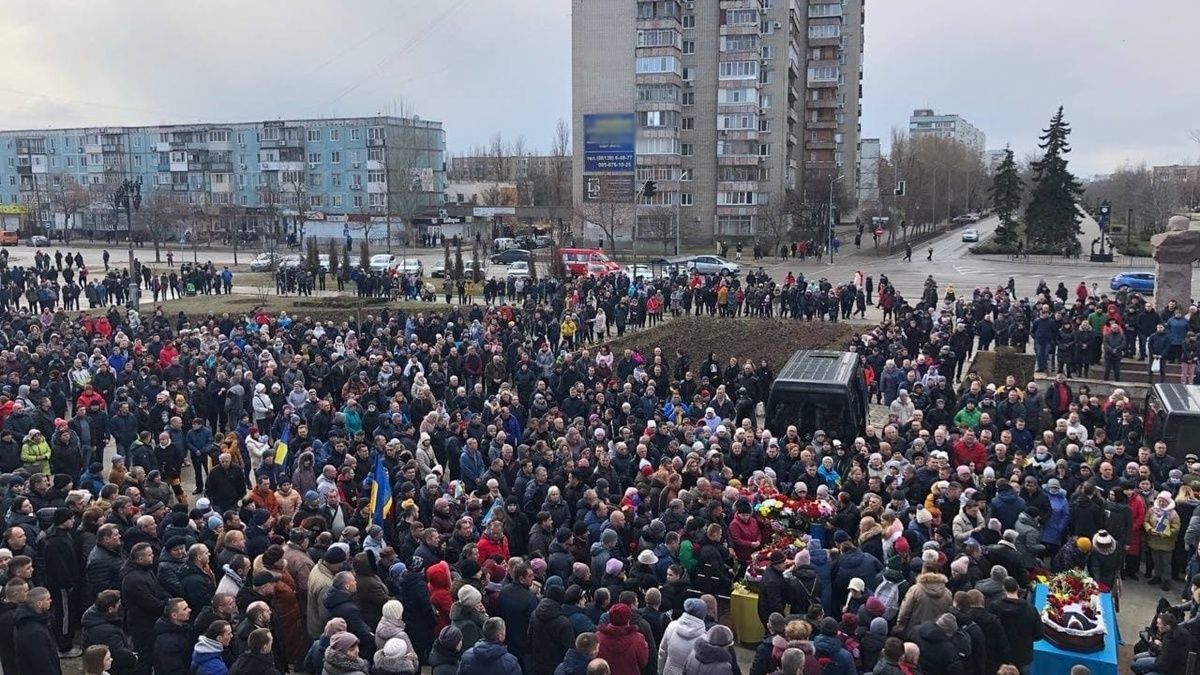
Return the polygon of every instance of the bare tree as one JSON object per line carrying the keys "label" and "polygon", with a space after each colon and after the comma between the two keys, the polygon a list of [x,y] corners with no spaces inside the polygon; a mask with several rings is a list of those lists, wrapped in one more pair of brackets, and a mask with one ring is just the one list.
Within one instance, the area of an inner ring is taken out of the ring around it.
{"label": "bare tree", "polygon": [[54,174],[51,182],[52,186],[51,203],[64,216],[63,231],[63,239],[65,244],[70,244],[72,227],[74,227],[77,214],[88,207],[92,202],[92,196],[85,187],[80,184],[72,174]]}
{"label": "bare tree", "polygon": [[803,205],[796,191],[789,191],[783,198],[772,201],[762,215],[760,232],[764,237],[768,245],[767,252],[770,255],[778,252],[780,245],[789,239],[793,233],[795,217],[794,208],[801,214]]}
{"label": "bare tree", "polygon": [[603,234],[603,238],[608,239],[610,251],[616,249],[616,237],[619,232],[632,226],[633,207],[630,203],[607,202],[595,202],[578,205],[573,209],[574,219],[580,223],[582,232],[588,223],[599,228]]}
{"label": "bare tree", "polygon": [[432,155],[432,143],[429,130],[417,127],[413,122],[413,113],[410,107],[403,105],[401,115],[405,120],[396,133],[400,138],[389,138],[384,149],[387,187],[384,210],[388,231],[387,251],[391,251],[393,237],[391,230],[392,214],[398,215],[401,219],[406,232],[402,235],[405,246],[415,229],[414,221],[420,210],[428,204],[433,170],[430,164]]}
{"label": "bare tree", "polygon": [[140,225],[135,236],[147,238],[153,242],[156,263],[161,262],[161,246],[163,242],[168,241],[176,235],[180,223],[184,222],[190,214],[189,208],[186,204],[176,200],[171,193],[155,190],[142,200],[141,208],[136,212],[135,226]]}

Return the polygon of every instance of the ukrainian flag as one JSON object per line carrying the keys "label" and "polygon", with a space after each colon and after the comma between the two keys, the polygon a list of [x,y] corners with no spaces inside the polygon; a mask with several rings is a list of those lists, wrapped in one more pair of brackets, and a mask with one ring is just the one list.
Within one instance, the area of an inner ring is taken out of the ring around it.
{"label": "ukrainian flag", "polygon": [[392,493],[390,479],[386,468],[382,460],[384,456],[380,453],[376,454],[374,466],[372,473],[372,482],[370,496],[370,506],[372,514],[370,522],[371,525],[382,525],[387,516],[393,509]]}
{"label": "ukrainian flag", "polygon": [[277,442],[275,448],[275,464],[282,467],[287,457],[289,449],[290,424],[284,423],[281,437]]}

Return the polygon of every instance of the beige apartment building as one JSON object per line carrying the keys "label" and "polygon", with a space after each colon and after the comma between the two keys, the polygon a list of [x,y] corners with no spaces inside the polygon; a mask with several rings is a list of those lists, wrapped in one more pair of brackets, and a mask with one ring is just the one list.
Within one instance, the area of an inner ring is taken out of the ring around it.
{"label": "beige apartment building", "polygon": [[[676,237],[690,244],[759,236],[789,191],[800,188],[806,176],[811,183],[806,192],[828,194],[830,180],[842,175],[840,190],[852,196],[857,194],[864,12],[862,0],[573,0],[573,201],[589,221],[606,200],[615,201],[631,183],[636,191],[647,180],[655,180],[658,193],[621,213],[618,238]],[[636,169],[632,174],[585,161],[585,117],[613,113],[634,113],[636,121]]]}

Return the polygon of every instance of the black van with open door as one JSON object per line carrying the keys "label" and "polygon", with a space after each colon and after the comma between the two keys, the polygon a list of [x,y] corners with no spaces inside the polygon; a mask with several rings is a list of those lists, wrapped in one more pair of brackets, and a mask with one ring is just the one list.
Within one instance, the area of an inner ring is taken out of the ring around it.
{"label": "black van with open door", "polygon": [[867,420],[868,398],[858,353],[817,350],[800,350],[793,355],[780,371],[771,386],[766,407],[766,425],[775,437],[783,437],[789,425],[795,425],[801,437],[809,439],[816,430],[824,430],[830,437],[849,442],[863,433]]}
{"label": "black van with open door", "polygon": [[1146,396],[1143,412],[1144,444],[1152,448],[1155,442],[1162,440],[1167,444],[1168,453],[1181,461],[1188,453],[1200,453],[1200,386],[1192,385],[1159,383],[1153,386]]}

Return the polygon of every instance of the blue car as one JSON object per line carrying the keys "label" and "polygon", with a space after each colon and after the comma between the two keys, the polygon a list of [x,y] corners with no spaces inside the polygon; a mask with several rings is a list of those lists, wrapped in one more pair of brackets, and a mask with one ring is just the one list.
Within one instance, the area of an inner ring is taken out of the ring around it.
{"label": "blue car", "polygon": [[1155,287],[1155,273],[1151,272],[1123,272],[1111,278],[1110,287],[1113,290],[1119,290],[1125,288],[1138,293],[1153,294]]}

